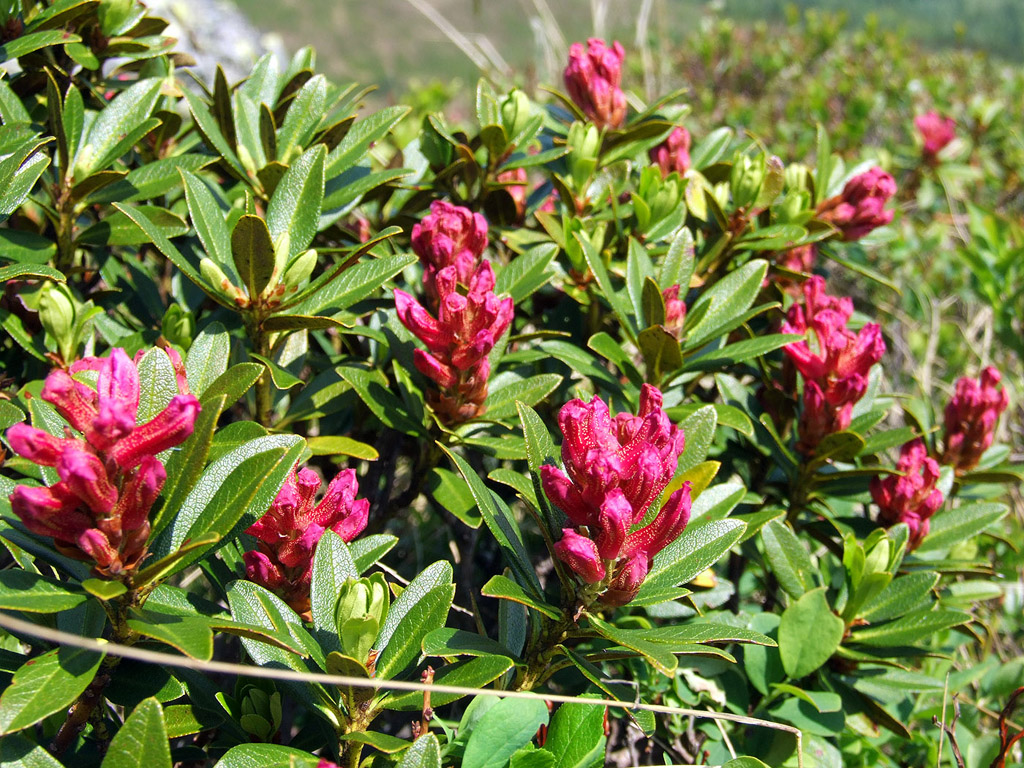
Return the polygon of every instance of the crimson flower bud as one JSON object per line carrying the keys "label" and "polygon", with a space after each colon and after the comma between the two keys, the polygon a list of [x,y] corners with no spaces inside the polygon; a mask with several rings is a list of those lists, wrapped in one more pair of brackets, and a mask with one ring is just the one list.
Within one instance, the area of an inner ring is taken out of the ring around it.
{"label": "crimson flower bud", "polygon": [[650,150],[649,155],[651,162],[659,167],[663,176],[667,177],[670,173],[675,172],[682,176],[689,170],[691,163],[690,153],[691,139],[689,132],[683,126],[677,126],[663,142]]}
{"label": "crimson flower bud", "polygon": [[928,456],[924,442],[920,438],[904,444],[896,467],[903,475],[889,475],[883,479],[877,475],[871,480],[870,489],[873,500],[880,507],[879,522],[887,526],[903,523],[907,523],[911,533],[909,544],[911,550],[917,548],[928,533],[929,519],[942,504],[944,499],[942,492],[935,487],[939,477],[939,464]]}
{"label": "crimson flower bud", "polygon": [[1006,389],[1000,386],[1001,374],[995,367],[990,366],[984,369],[979,379],[964,377],[957,381],[954,394],[945,410],[945,433],[942,463],[953,467],[958,475],[976,467],[983,454],[992,444],[998,419],[1010,402]]}
{"label": "crimson flower bud", "polygon": [[848,181],[841,194],[823,201],[818,209],[818,218],[831,224],[841,231],[843,240],[848,241],[858,240],[877,228],[886,225],[893,220],[893,211],[883,209],[896,192],[896,184],[892,176],[876,166]]}
{"label": "crimson flower bud", "polygon": [[955,139],[955,121],[951,118],[942,116],[934,110],[915,117],[914,123],[923,140],[922,154],[927,162],[932,163],[936,162],[938,153]]}
{"label": "crimson flower bud", "polygon": [[602,39],[592,38],[587,41],[587,50],[579,43],[573,43],[570,48],[568,64],[564,72],[564,80],[569,96],[585,115],[599,128],[619,128],[624,124],[627,106],[625,96],[620,87],[623,61],[625,53],[622,45],[617,41],[609,48]]}

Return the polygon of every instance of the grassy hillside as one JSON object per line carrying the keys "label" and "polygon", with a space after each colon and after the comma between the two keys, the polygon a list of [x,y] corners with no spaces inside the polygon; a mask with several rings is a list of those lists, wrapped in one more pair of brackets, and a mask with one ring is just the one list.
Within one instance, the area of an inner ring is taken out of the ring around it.
{"label": "grassy hillside", "polygon": [[[376,83],[386,92],[401,91],[410,79],[473,82],[480,72],[473,62],[412,4],[429,5],[478,48],[500,67],[504,63],[527,77],[555,83],[564,57],[563,40],[581,40],[597,31],[631,44],[635,37],[642,0],[506,0],[499,2],[480,0],[284,0],[272,4],[262,0],[237,0],[241,8],[263,29],[279,32],[291,48],[312,44],[318,51],[321,67],[336,77]],[[692,32],[709,8],[740,20],[780,21],[800,9],[815,8],[846,14],[853,25],[872,16],[879,27],[904,29],[908,38],[933,47],[961,45],[977,47],[999,56],[1020,60],[1024,54],[1024,3],[1019,0],[857,0],[719,0],[710,4],[699,0],[653,0],[647,36],[655,50]],[[543,12],[548,9],[556,24],[545,26]],[[602,16],[595,24],[595,7]]]}

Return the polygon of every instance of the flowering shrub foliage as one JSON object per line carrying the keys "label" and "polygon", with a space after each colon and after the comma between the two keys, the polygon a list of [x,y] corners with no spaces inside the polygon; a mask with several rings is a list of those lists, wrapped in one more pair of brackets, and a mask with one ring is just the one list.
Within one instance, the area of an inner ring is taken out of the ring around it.
{"label": "flowering shrub foliage", "polygon": [[[568,48],[564,94],[534,95],[480,81],[471,118],[364,106],[365,91],[328,82],[306,49],[285,65],[264,57],[242,83],[193,83],[158,20],[136,1],[39,2],[0,6],[7,77],[0,84],[0,238],[3,467],[0,476],[0,663],[0,764],[31,766],[460,766],[464,768],[651,764],[899,766],[933,764],[940,739],[932,714],[994,766],[1015,760],[1013,661],[981,660],[985,647],[1020,648],[1009,606],[1017,526],[1006,503],[1022,477],[1012,406],[1020,401],[1011,299],[984,287],[1001,342],[906,383],[909,338],[887,277],[867,261],[937,229],[961,238],[964,215],[936,215],[930,185],[943,182],[969,138],[936,114],[918,119],[924,154],[831,153],[826,130],[817,130],[814,167],[685,107],[680,93],[643,103],[623,44],[596,39]],[[964,250],[1012,243],[1017,228],[971,209]],[[958,727],[942,692],[962,692],[973,713]],[[969,258],[978,275],[989,262],[1009,269],[1020,250]],[[557,707],[509,692],[562,696]]]}

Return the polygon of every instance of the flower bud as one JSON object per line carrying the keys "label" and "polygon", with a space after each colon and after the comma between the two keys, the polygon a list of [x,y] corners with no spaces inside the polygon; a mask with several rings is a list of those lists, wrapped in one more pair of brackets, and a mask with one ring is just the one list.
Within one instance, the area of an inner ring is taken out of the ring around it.
{"label": "flower bud", "polygon": [[300,285],[310,277],[317,263],[318,255],[316,249],[309,249],[298,256],[286,270],[282,279],[283,284],[291,291],[297,290]]}
{"label": "flower bud", "polygon": [[194,315],[177,304],[171,304],[162,319],[161,326],[161,335],[169,342],[184,348],[190,347],[195,334],[195,328],[196,324]]}
{"label": "flower bud", "polygon": [[68,288],[62,285],[52,284],[42,294],[39,300],[38,309],[40,322],[47,333],[56,340],[67,361],[72,355],[63,353],[75,350],[64,350],[67,343],[73,344],[76,314],[75,303]]}
{"label": "flower bud", "polygon": [[234,285],[218,265],[208,257],[203,257],[200,262],[200,274],[207,281],[214,291],[238,303],[242,300],[245,304],[238,304],[242,306],[248,305],[248,299],[238,287]]}
{"label": "flower bud", "polygon": [[752,157],[748,155],[741,155],[735,161],[732,168],[730,183],[735,208],[748,208],[757,200],[765,175],[765,159],[763,155]]}
{"label": "flower bud", "polygon": [[501,115],[503,127],[511,140],[524,130],[531,116],[531,103],[529,97],[522,91],[518,89],[513,89],[502,103],[501,108]]}
{"label": "flower bud", "polygon": [[568,64],[564,72],[564,79],[567,90],[573,101],[597,128],[620,128],[625,121],[627,106],[625,96],[620,87],[622,66],[625,53],[622,45],[616,41],[610,48],[600,38],[590,38],[585,51],[581,43],[574,43],[570,48]]}
{"label": "flower bud", "polygon": [[596,126],[579,123],[574,123],[569,132],[568,143],[570,150],[567,161],[576,192],[581,194],[585,192],[596,169],[600,147],[600,134]]}
{"label": "flower bud", "polygon": [[381,574],[375,574],[371,577],[348,581],[343,585],[336,612],[337,624],[343,652],[361,663],[366,664],[371,650],[389,608],[387,586]]}

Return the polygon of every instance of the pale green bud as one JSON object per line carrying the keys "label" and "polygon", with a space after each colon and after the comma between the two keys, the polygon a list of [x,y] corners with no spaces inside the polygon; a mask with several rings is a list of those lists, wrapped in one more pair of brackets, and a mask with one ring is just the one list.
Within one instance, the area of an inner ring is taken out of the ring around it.
{"label": "pale green bud", "polygon": [[730,184],[735,208],[747,208],[754,204],[758,197],[765,175],[765,159],[763,155],[756,157],[751,157],[747,155],[740,155],[735,160],[731,171]]}
{"label": "pale green bud", "polygon": [[230,280],[218,265],[207,257],[200,260],[200,273],[214,291],[232,300],[240,306],[248,306],[248,300],[244,293],[236,286]]}
{"label": "pale green bud", "polygon": [[38,307],[40,322],[48,334],[59,343],[72,336],[74,332],[76,315],[75,302],[66,286],[51,283],[43,292],[39,300]]}
{"label": "pale green bud", "polygon": [[171,304],[162,319],[161,332],[164,338],[173,344],[187,349],[191,344],[195,334],[195,319],[192,313],[177,304]]}
{"label": "pale green bud", "polygon": [[317,263],[318,255],[316,249],[309,249],[298,256],[286,270],[282,279],[283,284],[291,291],[297,290],[300,285],[309,279]]}
{"label": "pale green bud", "polygon": [[568,156],[567,161],[576,192],[584,193],[596,169],[600,147],[600,131],[592,124],[577,123],[573,124],[569,131],[568,142],[571,151]]}
{"label": "pale green bud", "polygon": [[521,90],[513,89],[502,103],[501,112],[503,126],[510,137],[515,137],[524,129],[531,115],[531,103],[529,97]]}
{"label": "pale green bud", "polygon": [[389,608],[389,601],[387,585],[380,573],[371,577],[348,581],[343,587],[338,603],[336,617],[340,640],[344,654],[364,664],[368,661],[369,655]]}

